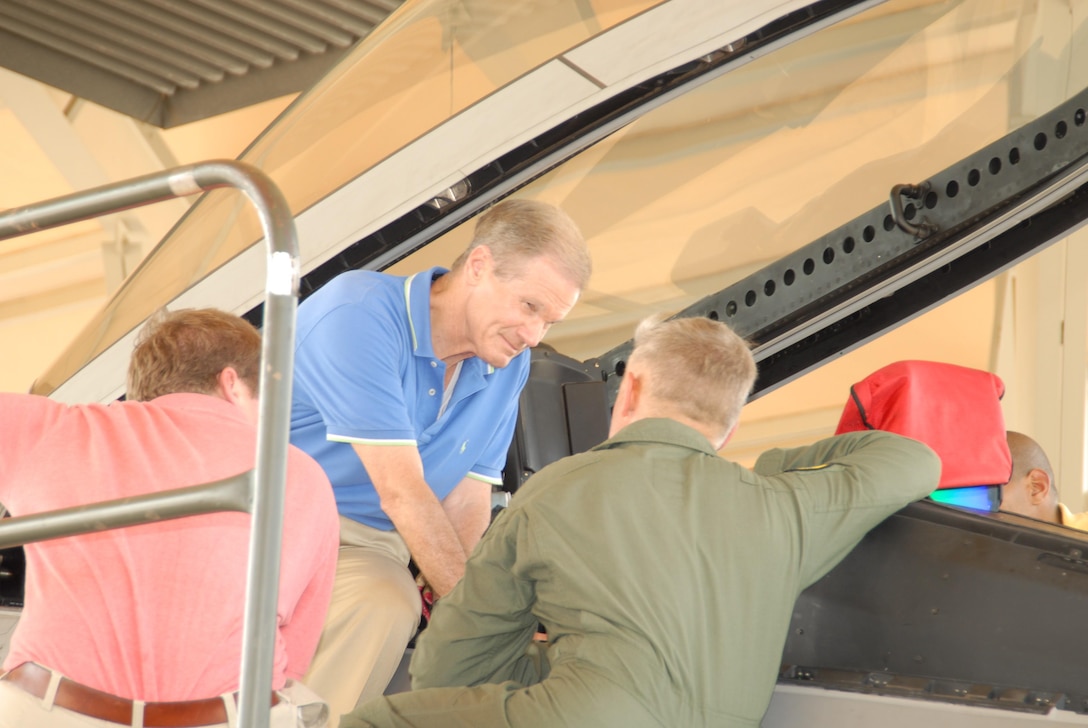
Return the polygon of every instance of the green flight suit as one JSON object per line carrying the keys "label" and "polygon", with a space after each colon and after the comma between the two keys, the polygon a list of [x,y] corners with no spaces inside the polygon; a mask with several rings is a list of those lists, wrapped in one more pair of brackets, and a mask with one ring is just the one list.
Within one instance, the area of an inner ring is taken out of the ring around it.
{"label": "green flight suit", "polygon": [[[883,432],[854,433],[824,440],[811,447],[765,453],[751,471],[718,456],[705,438],[693,429],[668,419],[640,419],[591,451],[559,461],[535,475],[494,522],[468,562],[464,579],[437,607],[429,627],[421,635],[410,667],[415,690],[370,701],[342,719],[341,728],[380,727],[596,726],[757,727],[770,701],[794,604],[799,593],[838,563],[875,524],[936,488],[940,466],[937,457],[922,443]],[[547,627],[547,645],[531,642],[539,623]]]}

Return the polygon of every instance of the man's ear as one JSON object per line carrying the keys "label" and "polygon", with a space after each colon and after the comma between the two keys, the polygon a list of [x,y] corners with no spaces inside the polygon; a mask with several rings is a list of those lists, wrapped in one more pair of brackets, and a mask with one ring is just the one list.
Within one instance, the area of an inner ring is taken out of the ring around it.
{"label": "man's ear", "polygon": [[637,373],[628,368],[621,381],[613,406],[610,421],[609,437],[614,435],[634,419],[634,413],[638,408],[640,400],[643,395],[643,381]]}
{"label": "man's ear", "polygon": [[484,275],[493,265],[493,257],[489,247],[486,245],[479,245],[470,251],[466,259],[464,267],[466,281],[470,284],[474,285],[483,279]]}
{"label": "man's ear", "polygon": [[1050,478],[1044,470],[1036,468],[1029,471],[1027,475],[1028,485],[1028,493],[1030,501],[1034,506],[1046,502],[1050,494],[1052,486]]}
{"label": "man's ear", "polygon": [[[622,382],[626,384],[626,394],[624,398],[623,407],[621,411],[625,416],[630,416],[637,410],[644,394],[644,379],[638,372],[628,369]],[[620,405],[619,400],[616,405]]]}
{"label": "man's ear", "polygon": [[217,377],[217,393],[219,397],[233,404],[238,404],[240,398],[248,395],[252,396],[247,387],[234,368],[229,366],[222,369]]}

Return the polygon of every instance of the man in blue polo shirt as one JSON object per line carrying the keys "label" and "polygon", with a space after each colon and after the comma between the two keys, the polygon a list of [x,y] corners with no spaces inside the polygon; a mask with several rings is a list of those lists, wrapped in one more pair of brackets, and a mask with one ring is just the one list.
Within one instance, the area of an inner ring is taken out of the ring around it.
{"label": "man in blue polo shirt", "polygon": [[508,200],[494,206],[478,219],[473,242],[448,271],[436,267],[406,278],[355,270],[338,276],[299,306],[290,440],[321,463],[332,483],[341,518],[341,544],[334,592],[324,631],[306,682],[329,702],[334,717],[350,711],[359,699],[382,694],[418,625],[421,601],[407,562],[412,558],[438,597],[450,591],[463,574],[465,561],[489,523],[491,487],[498,483],[515,426],[518,396],[529,374],[528,348],[536,345],[550,326],[568,313],[589,279],[589,254],[575,223],[557,207],[528,200]]}

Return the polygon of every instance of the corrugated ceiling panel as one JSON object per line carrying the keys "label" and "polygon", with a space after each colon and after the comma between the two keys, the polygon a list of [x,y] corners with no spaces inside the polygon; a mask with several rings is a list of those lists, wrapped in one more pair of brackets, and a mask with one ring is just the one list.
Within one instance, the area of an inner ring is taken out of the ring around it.
{"label": "corrugated ceiling panel", "polygon": [[[161,126],[176,125],[288,93],[300,91],[335,63],[341,56],[401,4],[401,0],[133,0],[0,0],[0,65],[89,100]],[[223,82],[251,87],[238,94],[207,90]],[[232,95],[239,101],[230,107]]]}

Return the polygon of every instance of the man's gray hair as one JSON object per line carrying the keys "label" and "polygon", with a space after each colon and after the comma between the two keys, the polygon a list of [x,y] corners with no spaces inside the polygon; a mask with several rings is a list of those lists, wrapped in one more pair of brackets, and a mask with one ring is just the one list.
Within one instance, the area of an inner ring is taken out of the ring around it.
{"label": "man's gray hair", "polygon": [[688,317],[665,320],[652,316],[642,321],[636,329],[633,349],[630,360],[648,368],[651,373],[649,394],[660,403],[699,423],[722,429],[723,436],[735,426],[756,378],[756,366],[748,343],[726,324],[701,317]]}
{"label": "man's gray hair", "polygon": [[544,255],[555,264],[568,280],[582,290],[587,286],[591,271],[591,262],[587,246],[577,225],[560,207],[534,200],[510,198],[496,204],[487,210],[477,221],[473,241],[451,266],[455,271],[462,266],[472,250],[485,244],[490,250],[495,263],[496,275],[508,279],[523,272],[525,262]]}

